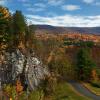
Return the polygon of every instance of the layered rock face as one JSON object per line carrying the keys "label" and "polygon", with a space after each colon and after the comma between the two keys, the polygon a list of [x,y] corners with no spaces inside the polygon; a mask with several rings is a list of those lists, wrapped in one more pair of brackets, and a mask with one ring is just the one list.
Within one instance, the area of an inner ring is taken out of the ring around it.
{"label": "layered rock face", "polygon": [[24,54],[18,49],[14,51],[10,53],[11,52],[4,52],[6,51],[1,52],[0,57],[0,80],[2,84],[11,83],[15,81],[20,75],[20,74],[24,74],[25,78],[25,80],[31,90],[34,90],[39,84],[44,77],[49,74],[47,69],[44,66],[40,60],[36,57],[35,58],[34,52],[29,53],[25,55],[26,54]]}

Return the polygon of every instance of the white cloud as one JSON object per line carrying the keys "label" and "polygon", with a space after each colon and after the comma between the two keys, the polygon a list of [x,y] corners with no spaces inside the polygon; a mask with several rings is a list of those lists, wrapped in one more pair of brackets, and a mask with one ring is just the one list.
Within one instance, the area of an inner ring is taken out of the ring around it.
{"label": "white cloud", "polygon": [[62,8],[64,10],[72,11],[75,10],[81,9],[80,6],[76,5],[63,5]]}
{"label": "white cloud", "polygon": [[36,4],[28,3],[23,3],[24,6],[28,7],[32,7],[33,6],[41,8],[45,8],[47,6],[43,3],[34,3]]}
{"label": "white cloud", "polygon": [[7,1],[5,0],[0,0],[0,5],[6,5]]}
{"label": "white cloud", "polygon": [[99,0],[83,0],[84,3],[93,5],[94,6],[100,6],[100,4]]}
{"label": "white cloud", "polygon": [[44,0],[47,1],[49,5],[56,6],[60,5],[64,3],[64,0]]}
{"label": "white cloud", "polygon": [[100,2],[96,2],[95,5],[100,6]]}
{"label": "white cloud", "polygon": [[12,10],[10,10],[11,14],[13,14],[15,12]]}
{"label": "white cloud", "polygon": [[44,11],[46,6],[45,4],[41,3],[36,3],[32,5],[31,3],[23,3],[23,6],[25,6],[27,11],[29,11],[33,13],[35,12]]}
{"label": "white cloud", "polygon": [[61,16],[47,17],[43,17],[36,15],[26,15],[26,16],[28,20],[29,23],[30,21],[34,24],[46,24],[55,26],[59,26],[72,27],[91,27],[100,26],[100,15],[96,16],[79,16],[65,15]]}
{"label": "white cloud", "polygon": [[95,0],[84,0],[82,1],[88,4],[94,3]]}

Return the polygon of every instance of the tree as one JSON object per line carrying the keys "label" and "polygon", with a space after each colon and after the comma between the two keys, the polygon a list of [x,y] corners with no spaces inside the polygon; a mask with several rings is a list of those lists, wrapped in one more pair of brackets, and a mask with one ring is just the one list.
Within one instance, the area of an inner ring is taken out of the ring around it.
{"label": "tree", "polygon": [[98,75],[96,71],[96,69],[93,69],[91,73],[92,80],[98,81],[99,79]]}
{"label": "tree", "polygon": [[90,51],[89,50],[85,48],[81,48],[78,53],[77,56],[77,70],[78,78],[82,80],[89,80],[91,76],[91,72],[93,68],[94,66],[95,68],[95,63],[93,61],[90,56]]}
{"label": "tree", "polygon": [[9,39],[10,38],[8,33],[9,27],[9,21],[11,16],[9,10],[7,8],[0,6],[0,42],[7,42]]}
{"label": "tree", "polygon": [[87,47],[92,48],[94,46],[94,42],[92,41],[79,41],[78,45],[82,47]]}
{"label": "tree", "polygon": [[17,79],[16,86],[16,90],[18,94],[19,92],[19,94],[23,91],[23,87],[20,81],[18,80]]}
{"label": "tree", "polygon": [[12,100],[16,100],[15,99],[17,95],[17,93],[14,85],[13,87],[11,84],[7,84],[6,86],[5,84],[3,91],[4,89],[4,91],[8,97],[12,98]]}
{"label": "tree", "polygon": [[74,78],[73,73],[74,75],[74,67],[73,69],[71,64],[65,55],[65,53],[60,51],[61,50],[57,51],[56,52],[53,56],[51,60],[48,64],[49,69],[52,73],[53,72],[58,76],[59,76],[64,79]]}
{"label": "tree", "polygon": [[13,15],[13,28],[14,32],[13,30],[14,36],[15,45],[16,43],[18,46],[19,42],[23,42],[24,44],[25,40],[25,36],[26,30],[27,27],[25,18],[21,11],[16,11]]}
{"label": "tree", "polygon": [[34,36],[35,32],[35,26],[33,25],[29,25],[28,27],[27,25],[25,38],[26,43],[26,47],[29,49],[32,49],[34,43],[35,46],[36,39],[35,38],[35,34]]}
{"label": "tree", "polygon": [[[35,89],[37,90],[32,91],[29,95],[27,100],[45,100],[43,98],[44,94],[42,90],[41,93],[39,89]],[[20,100],[22,100],[21,98]],[[23,100],[25,100],[24,98]],[[42,96],[42,97],[41,98],[41,96]]]}
{"label": "tree", "polygon": [[[49,96],[53,94],[54,92],[55,94],[55,88],[57,84],[57,80],[55,74],[54,73],[50,73],[50,75],[48,76],[44,76],[46,77],[42,80],[41,81],[40,85],[39,86],[39,90],[41,90],[44,95],[44,97],[49,95]],[[41,97],[42,97],[42,96],[41,95]]]}

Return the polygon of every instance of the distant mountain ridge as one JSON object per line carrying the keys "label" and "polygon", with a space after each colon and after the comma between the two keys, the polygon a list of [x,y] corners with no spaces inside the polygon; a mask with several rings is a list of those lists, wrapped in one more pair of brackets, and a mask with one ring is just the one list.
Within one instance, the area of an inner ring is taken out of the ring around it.
{"label": "distant mountain ridge", "polygon": [[[62,33],[60,34],[67,33],[77,33],[90,34],[100,35],[100,27],[59,27],[48,25],[35,25],[36,29],[36,33],[48,33],[52,34],[50,33],[55,34],[59,34]],[[31,27],[32,29],[32,24]]]}

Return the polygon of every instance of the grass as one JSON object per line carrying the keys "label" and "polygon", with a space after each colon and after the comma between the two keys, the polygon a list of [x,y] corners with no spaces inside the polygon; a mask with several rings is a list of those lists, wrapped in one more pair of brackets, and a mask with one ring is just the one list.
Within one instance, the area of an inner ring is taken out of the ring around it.
{"label": "grass", "polygon": [[[41,100],[93,100],[89,98],[82,95],[75,90],[69,83],[65,82],[61,83],[58,83],[55,89],[55,93],[51,93],[52,95],[44,97],[43,96],[44,94],[41,95],[43,98],[41,98]],[[34,91],[29,95],[28,100],[34,100],[32,99],[36,100],[40,100],[40,96],[40,92],[37,90],[38,91]],[[26,99],[26,94],[25,94],[21,95],[21,96],[19,100],[26,100],[25,97]]]}
{"label": "grass", "polygon": [[92,92],[95,94],[100,96],[100,88],[92,86],[90,83],[84,83],[82,84]]}
{"label": "grass", "polygon": [[65,82],[67,83],[59,83],[56,88],[55,93],[51,96],[53,97],[49,97],[52,98],[47,100],[93,100],[91,99],[86,97],[76,92],[69,83]]}

